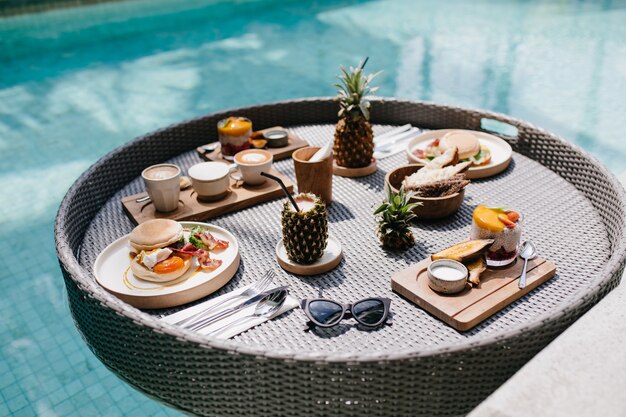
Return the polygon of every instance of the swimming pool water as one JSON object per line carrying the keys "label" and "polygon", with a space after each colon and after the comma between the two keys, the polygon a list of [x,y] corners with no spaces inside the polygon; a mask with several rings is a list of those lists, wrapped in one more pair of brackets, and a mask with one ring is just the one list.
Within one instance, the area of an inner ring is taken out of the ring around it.
{"label": "swimming pool water", "polygon": [[333,81],[339,64],[352,65],[369,55],[368,69],[385,71],[378,79],[380,95],[490,109],[524,119],[562,135],[588,150],[618,175],[626,171],[623,125],[626,112],[626,10],[619,1],[542,2],[538,1],[314,1],[157,1],[112,2],[110,3],[0,19],[0,229],[0,295],[0,415],[80,416],[179,415],[129,388],[104,368],[85,346],[72,322],[54,249],[53,218],[64,193],[81,172],[107,152],[141,134],[178,121],[225,108],[300,97],[334,95]]}

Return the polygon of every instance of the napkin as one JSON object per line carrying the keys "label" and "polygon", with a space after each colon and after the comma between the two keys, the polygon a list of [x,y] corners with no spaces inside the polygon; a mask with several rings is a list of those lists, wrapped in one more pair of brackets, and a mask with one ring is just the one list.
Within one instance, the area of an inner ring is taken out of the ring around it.
{"label": "napkin", "polygon": [[322,160],[328,157],[332,154],[333,144],[333,139],[329,139],[326,144],[317,151],[309,160],[309,162],[317,162]]}
{"label": "napkin", "polygon": [[374,155],[375,159],[383,159],[396,154],[405,150],[408,142],[423,132],[420,129],[413,127],[409,124],[406,125],[381,135],[376,136],[374,139],[375,144]]}
{"label": "napkin", "polygon": [[[224,326],[229,325],[228,328],[214,335],[215,338],[224,339],[229,339],[241,333],[278,316],[299,306],[299,300],[289,294],[280,309],[269,317],[250,317],[255,311],[256,305],[248,306],[234,314],[196,331],[201,334],[209,334],[219,329]],[[179,321],[209,308],[225,299],[242,293],[247,289],[252,286],[252,284],[206,301],[175,313],[162,317],[161,320],[173,324]],[[240,298],[236,298],[222,305],[216,310],[209,314],[213,314],[235,306],[245,300]]]}

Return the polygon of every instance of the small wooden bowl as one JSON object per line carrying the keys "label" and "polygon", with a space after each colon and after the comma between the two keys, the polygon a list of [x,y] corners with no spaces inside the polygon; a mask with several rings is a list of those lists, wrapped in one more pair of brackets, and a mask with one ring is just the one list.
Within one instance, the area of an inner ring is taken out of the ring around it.
{"label": "small wooden bowl", "polygon": [[[464,198],[464,189],[457,193],[443,197],[415,197],[411,198],[411,202],[419,202],[423,204],[415,208],[414,212],[418,217],[418,219],[437,219],[446,217],[452,215],[458,210],[462,203]],[[414,173],[423,167],[423,164],[409,164],[394,169],[387,173],[385,180],[385,186],[390,187],[393,192],[398,192],[405,177]]]}

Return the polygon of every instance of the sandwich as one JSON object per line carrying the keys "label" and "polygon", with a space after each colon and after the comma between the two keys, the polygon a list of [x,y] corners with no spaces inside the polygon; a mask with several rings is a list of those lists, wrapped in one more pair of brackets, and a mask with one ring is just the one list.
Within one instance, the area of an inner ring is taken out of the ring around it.
{"label": "sandwich", "polygon": [[184,241],[184,233],[182,225],[176,221],[165,219],[153,219],[141,224],[134,229],[129,236],[129,243],[131,247],[131,259],[130,267],[135,277],[143,280],[162,283],[175,280],[187,272],[191,266],[193,254],[178,251],[174,248]]}
{"label": "sandwich", "polygon": [[491,154],[489,149],[486,145],[481,145],[477,136],[468,131],[457,130],[446,133],[442,138],[433,140],[425,149],[416,149],[412,152],[417,158],[426,161],[431,161],[436,158],[443,155],[448,151],[456,148],[459,162],[470,162],[472,166],[480,166],[488,164],[491,160]]}

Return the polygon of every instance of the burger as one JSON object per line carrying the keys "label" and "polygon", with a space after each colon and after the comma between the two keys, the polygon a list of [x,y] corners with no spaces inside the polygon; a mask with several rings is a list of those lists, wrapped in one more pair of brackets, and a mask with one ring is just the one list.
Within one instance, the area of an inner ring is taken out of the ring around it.
{"label": "burger", "polygon": [[173,248],[183,240],[183,228],[181,224],[175,221],[166,219],[153,219],[139,225],[129,234],[129,244],[131,248],[131,270],[135,277],[143,280],[162,283],[174,280],[180,277],[188,271],[192,262],[192,255],[178,251]]}
{"label": "burger", "polygon": [[468,132],[460,131],[453,131],[443,136],[440,141],[439,146],[442,151],[444,151],[450,148],[456,147],[458,151],[458,158],[461,160],[468,159],[480,152],[480,144],[478,138],[474,135]]}
{"label": "burger", "polygon": [[449,149],[454,148],[458,149],[458,156],[459,160],[464,161],[468,160],[475,166],[485,165],[491,161],[491,155],[489,149],[485,146],[481,146],[478,137],[470,132],[460,130],[456,130],[448,133],[441,138],[439,142],[439,147],[440,151],[444,152]]}
{"label": "burger", "polygon": [[478,137],[471,132],[462,130],[455,130],[449,132],[442,137],[434,140],[424,149],[416,149],[412,151],[414,155],[425,163],[456,149],[455,163],[459,162],[470,162],[472,166],[481,166],[490,163],[491,159],[491,153],[489,149],[486,145],[481,145]]}

